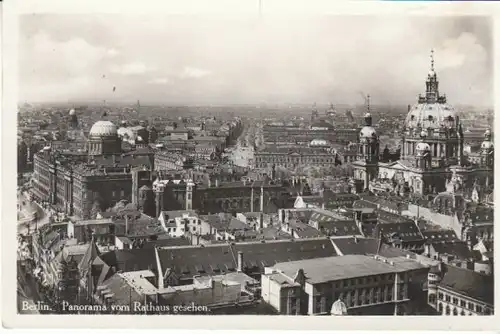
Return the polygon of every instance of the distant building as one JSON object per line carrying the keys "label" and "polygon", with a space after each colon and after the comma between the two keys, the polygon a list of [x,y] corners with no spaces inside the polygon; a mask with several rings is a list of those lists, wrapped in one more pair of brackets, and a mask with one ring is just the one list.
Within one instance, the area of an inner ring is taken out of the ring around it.
{"label": "distant building", "polygon": [[355,172],[355,178],[363,182],[362,189],[368,189],[371,182],[377,180],[390,180],[393,184],[392,191],[402,194],[416,193],[422,195],[435,194],[445,191],[448,183],[454,178],[456,190],[471,187],[474,182],[478,182],[479,186],[486,187],[492,184],[493,174],[493,160],[494,150],[490,131],[486,130],[481,152],[481,158],[478,162],[468,161],[464,151],[464,132],[460,120],[452,106],[447,103],[446,96],[440,94],[437,76],[433,62],[426,81],[426,91],[425,96],[420,96],[417,104],[409,107],[403,130],[401,159],[393,162],[379,162],[379,137],[372,125],[371,116],[368,112],[365,118],[366,126],[360,131],[360,156],[358,161],[354,162]]}

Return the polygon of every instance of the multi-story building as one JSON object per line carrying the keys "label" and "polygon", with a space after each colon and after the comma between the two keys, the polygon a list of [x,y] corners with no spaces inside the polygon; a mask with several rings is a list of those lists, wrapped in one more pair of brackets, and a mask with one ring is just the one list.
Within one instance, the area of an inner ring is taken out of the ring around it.
{"label": "multi-story building", "polygon": [[340,128],[336,128],[332,129],[328,126],[322,123],[323,124],[313,128],[303,128],[295,126],[290,127],[286,126],[276,126],[268,125],[263,127],[263,133],[264,143],[267,145],[307,144],[316,139],[320,139],[335,143],[340,143],[345,144],[351,142],[358,142],[358,129]]}
{"label": "multi-story building", "polygon": [[347,255],[281,263],[266,268],[261,280],[263,300],[273,306],[280,314],[293,315],[316,315],[329,314],[335,301],[340,300],[345,304],[348,315],[393,315],[404,314],[412,299],[412,281],[417,277],[427,274],[429,269],[416,261],[403,257],[397,257],[388,259],[377,256],[373,257],[364,255]]}
{"label": "multi-story building", "polygon": [[99,121],[91,127],[86,152],[57,151],[49,146],[34,155],[33,195],[40,200],[50,203],[56,210],[85,219],[94,218],[97,211],[102,211],[112,206],[121,199],[131,200],[132,190],[132,168],[137,167],[144,169],[150,169],[154,167],[153,153],[147,150],[143,151],[138,150],[126,152],[122,152],[120,140],[118,136],[116,126],[108,121]]}
{"label": "multi-story building", "polygon": [[295,168],[308,166],[331,167],[340,164],[340,157],[336,152],[324,147],[316,147],[312,146],[308,147],[297,146],[283,147],[267,147],[264,149],[255,153],[254,164],[256,168],[271,168],[273,165],[286,168]]}
{"label": "multi-story building", "polygon": [[450,265],[442,265],[437,268],[433,269],[429,272],[428,283],[428,299],[429,305],[436,309],[440,315],[468,316],[475,315],[492,315],[494,312],[494,281],[493,276],[481,274],[474,271]]}
{"label": "multi-story building", "polygon": [[185,166],[185,162],[187,161],[187,157],[181,154],[162,150],[157,150],[154,157],[155,161],[155,170],[159,171],[160,170],[182,170]]}

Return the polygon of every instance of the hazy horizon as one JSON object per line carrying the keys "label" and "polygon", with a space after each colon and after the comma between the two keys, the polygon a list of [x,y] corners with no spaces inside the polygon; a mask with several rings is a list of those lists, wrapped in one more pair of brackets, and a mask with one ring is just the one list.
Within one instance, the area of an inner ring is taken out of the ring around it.
{"label": "hazy horizon", "polygon": [[362,95],[370,93],[374,105],[402,106],[415,103],[417,95],[424,92],[426,76],[430,66],[430,50],[435,49],[436,72],[440,81],[440,92],[446,94],[451,104],[491,108],[493,104],[493,65],[491,21],[484,17],[457,17],[321,16],[305,19],[219,19],[200,16],[124,16],[110,15],[24,15],[20,19],[19,68],[19,101],[31,103],[87,103],[106,100],[109,104],[140,100],[141,104],[194,105],[244,105],[275,104],[325,105],[331,102],[338,105],[358,105],[363,103]]}

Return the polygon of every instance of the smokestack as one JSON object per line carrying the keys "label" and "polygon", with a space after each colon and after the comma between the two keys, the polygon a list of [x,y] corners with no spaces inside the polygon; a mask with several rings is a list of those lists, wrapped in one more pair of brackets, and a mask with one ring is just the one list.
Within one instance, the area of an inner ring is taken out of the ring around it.
{"label": "smokestack", "polygon": [[219,185],[219,181],[220,180],[216,179],[216,185],[214,186],[218,187]]}
{"label": "smokestack", "polygon": [[250,207],[250,212],[254,212],[254,189],[252,184],[251,191]]}
{"label": "smokestack", "polygon": [[212,185],[211,184],[211,179],[209,176],[208,181],[208,186],[210,189]]}
{"label": "smokestack", "polygon": [[295,234],[294,236],[295,232],[295,229],[292,228],[290,232],[292,239],[295,239]]}
{"label": "smokestack", "polygon": [[411,105],[409,103],[408,105],[407,109],[408,107],[408,113],[411,109]]}
{"label": "smokestack", "polygon": [[239,251],[238,253],[237,264],[237,271],[239,272],[243,272],[243,252]]}
{"label": "smokestack", "polygon": [[264,227],[264,223],[263,225],[264,216],[262,211],[260,214],[259,228],[261,231]]}

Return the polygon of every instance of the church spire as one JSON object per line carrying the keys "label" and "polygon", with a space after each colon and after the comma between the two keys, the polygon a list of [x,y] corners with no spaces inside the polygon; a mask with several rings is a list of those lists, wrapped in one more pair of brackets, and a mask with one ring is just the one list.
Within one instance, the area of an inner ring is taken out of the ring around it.
{"label": "church spire", "polygon": [[431,50],[430,59],[430,69],[426,83],[426,90],[425,103],[444,103],[446,102],[445,98],[439,95],[439,84],[436,73],[435,68],[434,50]]}
{"label": "church spire", "polygon": [[435,50],[431,49],[431,53],[430,57],[431,61],[431,72],[435,73],[434,70],[434,51]]}

